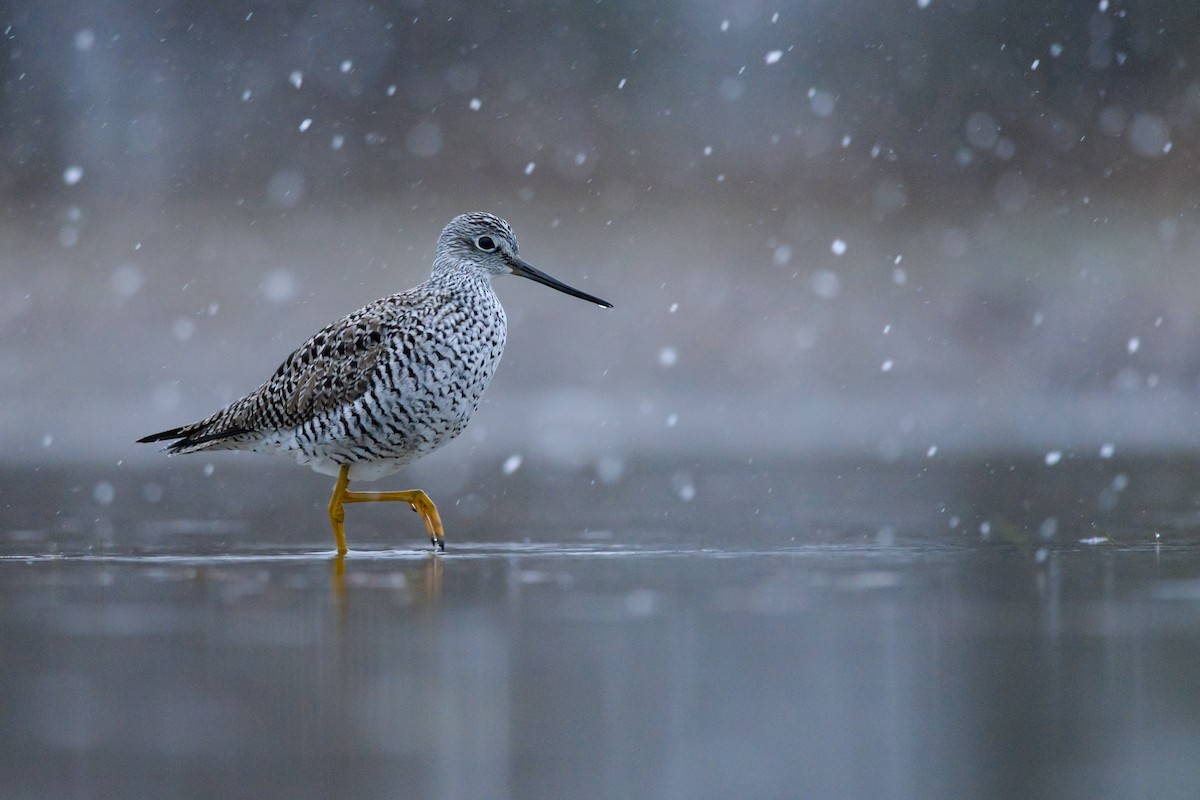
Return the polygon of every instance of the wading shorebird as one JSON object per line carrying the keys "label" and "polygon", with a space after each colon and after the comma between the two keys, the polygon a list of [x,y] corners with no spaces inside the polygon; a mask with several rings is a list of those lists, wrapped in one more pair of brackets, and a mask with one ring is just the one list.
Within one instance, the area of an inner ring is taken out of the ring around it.
{"label": "wading shorebird", "polygon": [[612,304],[566,285],[520,259],[517,240],[509,223],[492,214],[477,212],[455,216],[439,236],[431,277],[417,287],[375,301],[319,331],[293,352],[261,387],[203,420],[141,438],[142,443],[172,441],[165,449],[170,455],[210,450],[241,450],[289,455],[318,472],[337,477],[328,511],[339,555],[347,553],[343,503],[395,501],[409,504],[423,519],[434,547],[444,551],[443,526],[436,506],[424,491],[349,492],[349,481],[381,479],[451,440],[464,429],[497,368],[506,340],[506,316],[491,284],[492,277],[513,273],[606,308]]}

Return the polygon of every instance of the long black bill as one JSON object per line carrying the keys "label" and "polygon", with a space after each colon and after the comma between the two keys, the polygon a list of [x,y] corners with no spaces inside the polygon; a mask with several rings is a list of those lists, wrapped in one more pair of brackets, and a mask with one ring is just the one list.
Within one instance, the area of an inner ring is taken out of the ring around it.
{"label": "long black bill", "polygon": [[613,308],[612,304],[601,299],[576,289],[544,273],[518,258],[511,258],[512,274],[532,280],[555,289],[559,291],[606,308]]}

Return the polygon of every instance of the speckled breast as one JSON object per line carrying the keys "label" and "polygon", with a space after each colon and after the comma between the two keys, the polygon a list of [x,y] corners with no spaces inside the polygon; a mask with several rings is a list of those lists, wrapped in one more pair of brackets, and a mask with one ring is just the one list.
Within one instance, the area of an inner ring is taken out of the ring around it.
{"label": "speckled breast", "polygon": [[297,459],[322,473],[335,474],[340,464],[351,463],[351,479],[372,479],[383,476],[450,441],[464,429],[496,371],[506,339],[505,313],[488,285],[485,292],[433,297],[417,325],[409,318],[389,335],[387,353],[374,367],[370,388],[359,398],[328,415],[319,436],[306,437],[299,431]]}

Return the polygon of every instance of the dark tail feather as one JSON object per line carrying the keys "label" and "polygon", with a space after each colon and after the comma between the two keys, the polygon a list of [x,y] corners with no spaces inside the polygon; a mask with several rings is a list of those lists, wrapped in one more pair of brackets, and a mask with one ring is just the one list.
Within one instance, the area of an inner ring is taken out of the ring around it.
{"label": "dark tail feather", "polygon": [[137,440],[137,443],[151,443],[178,439],[186,436],[186,426],[164,431],[146,436]]}
{"label": "dark tail feather", "polygon": [[228,428],[213,432],[204,433],[202,428],[197,431],[196,426],[183,426],[147,436],[136,441],[140,443],[149,443],[176,440],[165,448],[169,453],[174,454],[189,451],[211,442],[245,434],[252,431],[242,428]]}

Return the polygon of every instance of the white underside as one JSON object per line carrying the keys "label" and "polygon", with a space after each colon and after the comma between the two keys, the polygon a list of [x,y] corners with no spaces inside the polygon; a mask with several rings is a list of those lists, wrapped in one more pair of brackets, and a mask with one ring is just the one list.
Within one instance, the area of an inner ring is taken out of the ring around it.
{"label": "white underside", "polygon": [[[406,460],[387,460],[367,462],[356,462],[350,464],[349,479],[353,481],[373,481],[394,474],[412,460]],[[301,453],[296,453],[297,463],[306,464],[319,473],[336,477],[340,471],[342,463],[323,457],[312,458]]]}
{"label": "white underside", "polygon": [[408,453],[401,457],[358,461],[353,453],[334,445],[320,446],[315,453],[311,446],[304,446],[294,432],[288,431],[270,435],[256,443],[251,449],[256,452],[278,454],[292,457],[297,463],[308,466],[318,473],[336,477],[345,463],[349,465],[349,479],[354,480],[372,481],[393,474],[406,465],[436,448],[432,447],[422,451]]}

